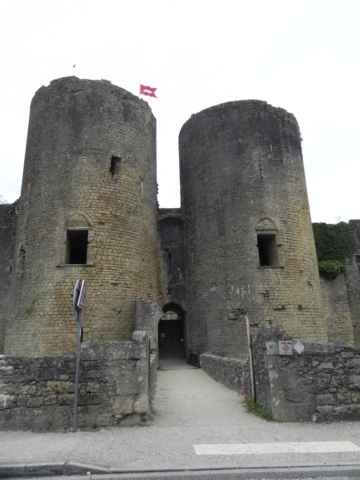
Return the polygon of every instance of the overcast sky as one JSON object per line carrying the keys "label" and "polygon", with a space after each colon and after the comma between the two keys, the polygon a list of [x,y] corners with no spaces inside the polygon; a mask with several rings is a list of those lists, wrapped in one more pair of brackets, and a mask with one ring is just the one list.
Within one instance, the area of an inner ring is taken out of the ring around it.
{"label": "overcast sky", "polygon": [[88,79],[106,79],[138,96],[140,82],[157,88],[157,99],[142,96],[150,105],[157,119],[157,126],[159,202],[161,207],[179,207],[178,135],[181,127],[192,114],[210,106],[232,100],[259,99],[292,112],[298,120],[303,139],[303,152],[312,220],[333,223],[360,218],[357,195],[360,179],[359,144],[360,136],[360,0],[78,0],[0,0],[1,81],[0,96],[0,194],[3,200],[14,201],[20,193],[30,102],[37,89],[54,79],[72,75]]}

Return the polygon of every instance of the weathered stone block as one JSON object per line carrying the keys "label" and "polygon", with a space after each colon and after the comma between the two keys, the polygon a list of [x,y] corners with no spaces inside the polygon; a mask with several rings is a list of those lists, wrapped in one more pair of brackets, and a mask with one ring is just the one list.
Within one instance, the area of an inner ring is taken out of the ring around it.
{"label": "weathered stone block", "polygon": [[14,367],[9,365],[1,365],[0,363],[0,375],[4,377],[7,375],[11,375],[13,373],[14,369]]}
{"label": "weathered stone block", "polygon": [[360,358],[356,358],[352,360],[349,363],[349,367],[352,368],[359,370],[360,370]]}
{"label": "weathered stone block", "polygon": [[[352,398],[353,396],[349,393],[339,393],[337,396],[337,402],[335,403],[342,404],[349,404],[352,402]],[[359,397],[360,399],[360,394]]]}
{"label": "weathered stone block", "polygon": [[37,386],[35,385],[23,385],[21,388],[21,393],[25,395],[35,395],[37,392]]}
{"label": "weathered stone block", "polygon": [[358,375],[350,375],[349,378],[349,388],[352,389],[356,389],[356,390],[360,389],[360,374]]}
{"label": "weathered stone block", "polygon": [[81,393],[89,392],[92,393],[96,393],[100,391],[101,389],[101,385],[98,383],[93,382],[89,382],[83,383],[80,381],[80,385],[79,390]]}
{"label": "weathered stone block", "polygon": [[58,402],[57,402],[59,406],[69,405],[73,405],[74,403],[74,395],[72,394],[59,394],[57,397]]}
{"label": "weathered stone block", "polygon": [[351,395],[351,401],[354,403],[359,403],[360,405],[360,393],[354,393],[352,394]]}
{"label": "weathered stone block", "polygon": [[345,420],[358,420],[360,416],[360,405],[343,405],[341,406],[337,406],[332,409],[333,410],[326,415],[328,421]]}
{"label": "weathered stone block", "polygon": [[52,394],[44,397],[44,405],[48,406],[49,405],[53,405],[57,404],[58,396],[54,394]]}
{"label": "weathered stone block", "polygon": [[0,410],[9,409],[15,408],[17,401],[16,397],[8,395],[0,394]]}
{"label": "weathered stone block", "polygon": [[74,390],[74,385],[72,382],[66,381],[68,382],[56,381],[48,381],[46,386],[46,390],[52,392],[60,393],[67,392],[73,392]]}
{"label": "weathered stone block", "polygon": [[329,343],[321,342],[303,341],[302,344],[303,342],[305,348],[302,354],[303,355],[309,355],[307,354],[314,355],[312,354],[324,355],[331,354],[335,353],[335,347],[333,344]]}
{"label": "weathered stone block", "polygon": [[108,411],[100,411],[97,406],[89,406],[85,407],[79,407],[77,414],[77,424],[79,427],[92,428],[104,427],[112,425],[112,414]]}
{"label": "weathered stone block", "polygon": [[333,363],[331,362],[323,362],[319,364],[318,367],[319,370],[324,370],[329,369],[330,371],[333,367]]}
{"label": "weathered stone block", "polygon": [[328,394],[321,394],[317,396],[317,401],[318,405],[332,405],[336,404],[336,398],[334,395]]}
{"label": "weathered stone block", "polygon": [[106,393],[101,393],[95,394],[91,393],[81,394],[78,397],[78,405],[103,405],[104,407],[109,403],[108,398]]}
{"label": "weathered stone block", "polygon": [[149,399],[147,394],[142,394],[137,397],[134,403],[133,410],[133,412],[138,413],[144,413],[148,412],[149,408]]}
{"label": "weathered stone block", "polygon": [[323,415],[324,415],[325,418],[327,418],[327,415],[332,413],[333,411],[333,407],[328,405],[319,405],[317,406],[316,407],[316,412],[318,412]]}
{"label": "weathered stone block", "polygon": [[27,396],[25,395],[19,395],[17,399],[17,406],[20,407],[26,407],[27,403]]}
{"label": "weathered stone block", "polygon": [[116,415],[120,415],[129,414],[133,412],[134,398],[133,396],[127,396],[117,395],[113,400],[113,409]]}
{"label": "weathered stone block", "polygon": [[27,407],[30,408],[38,408],[42,406],[44,402],[43,397],[41,396],[37,397],[27,397]]}
{"label": "weathered stone block", "polygon": [[144,329],[143,331],[138,330],[133,332],[132,339],[135,342],[140,343],[144,343],[147,341],[148,337],[147,333]]}
{"label": "weathered stone block", "polygon": [[[354,356],[354,352],[348,351],[344,351],[340,352],[340,358],[346,359],[353,358]],[[359,359],[357,366],[360,366],[360,361]],[[356,364],[356,361],[355,362]]]}

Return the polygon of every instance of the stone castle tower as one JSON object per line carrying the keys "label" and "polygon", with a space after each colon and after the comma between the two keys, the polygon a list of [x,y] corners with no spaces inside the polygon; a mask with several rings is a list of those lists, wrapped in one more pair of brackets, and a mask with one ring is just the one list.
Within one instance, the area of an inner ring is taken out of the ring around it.
{"label": "stone castle tower", "polygon": [[130,339],[135,325],[135,305],[137,297],[158,302],[165,312],[175,312],[176,321],[164,319],[155,334],[183,344],[187,357],[192,352],[210,352],[234,356],[247,354],[246,314],[254,334],[262,323],[276,323],[296,338],[328,340],[321,302],[321,291],[305,181],[299,129],[295,117],[287,112],[256,100],[232,102],[213,107],[192,116],[182,128],[179,139],[182,209],[157,209],[156,186],[156,121],[146,102],[107,81],[90,81],[69,77],[54,81],[38,90],[32,100],[21,197],[19,201],[16,238],[13,242],[14,258],[8,262],[6,313],[0,319],[0,348],[8,355],[42,355],[74,352],[76,339],[71,297],[75,279],[86,279],[88,307],[83,326],[83,342]]}
{"label": "stone castle tower", "polygon": [[70,77],[51,82],[50,86],[40,88],[32,100],[15,246],[5,338],[5,354],[42,355],[74,351],[76,327],[72,313],[71,294],[76,278],[85,278],[87,286],[88,309],[83,328],[83,341],[91,341],[130,339],[134,326],[135,297],[157,301],[156,162],[156,121],[147,103],[137,97],[107,81],[89,81]]}
{"label": "stone castle tower", "polygon": [[247,351],[245,317],[247,313],[253,327],[265,323],[275,323],[282,326],[286,332],[296,337],[327,340],[326,327],[322,313],[320,284],[307,195],[301,148],[300,132],[295,117],[282,109],[272,107],[265,102],[249,100],[227,103],[207,109],[191,117],[182,128],[179,139],[182,211],[184,224],[187,314],[189,319],[188,327],[193,349],[233,355]]}

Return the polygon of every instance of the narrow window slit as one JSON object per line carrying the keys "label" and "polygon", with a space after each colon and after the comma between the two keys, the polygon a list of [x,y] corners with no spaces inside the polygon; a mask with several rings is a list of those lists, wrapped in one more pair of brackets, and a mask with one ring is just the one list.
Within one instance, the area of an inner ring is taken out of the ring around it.
{"label": "narrow window slit", "polygon": [[112,177],[117,173],[118,175],[121,162],[121,157],[116,156],[112,156],[109,170],[109,173],[111,173]]}

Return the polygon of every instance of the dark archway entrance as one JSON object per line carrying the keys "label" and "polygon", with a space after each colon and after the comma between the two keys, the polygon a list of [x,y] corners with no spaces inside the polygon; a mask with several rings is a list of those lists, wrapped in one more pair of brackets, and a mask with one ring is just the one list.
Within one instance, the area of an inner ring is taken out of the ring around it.
{"label": "dark archway entrance", "polygon": [[185,345],[186,341],[185,334],[185,319],[184,321],[185,314],[182,308],[174,304],[169,304],[164,307],[164,314],[158,325],[159,358],[160,359],[169,359],[173,358],[184,359],[186,358],[186,349]]}

